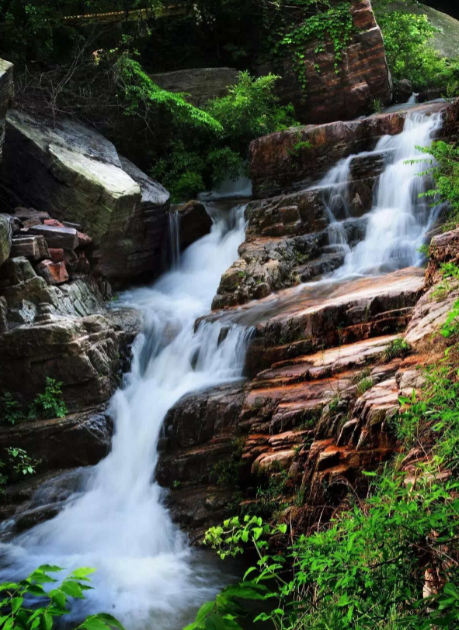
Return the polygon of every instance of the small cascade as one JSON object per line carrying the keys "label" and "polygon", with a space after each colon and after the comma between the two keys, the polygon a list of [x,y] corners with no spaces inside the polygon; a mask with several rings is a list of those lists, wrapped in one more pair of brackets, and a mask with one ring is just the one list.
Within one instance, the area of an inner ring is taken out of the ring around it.
{"label": "small cascade", "polygon": [[365,238],[347,254],[344,264],[334,275],[344,277],[388,272],[406,267],[419,265],[423,259],[419,249],[438,211],[431,209],[429,202],[419,196],[428,189],[428,181],[418,175],[427,168],[422,159],[424,155],[417,147],[428,146],[443,123],[441,114],[425,115],[417,113],[407,115],[403,132],[394,136],[384,136],[379,141],[373,152],[386,152],[389,157],[388,163],[380,176],[374,192],[373,206],[369,213]]}
{"label": "small cascade", "polygon": [[330,252],[346,253],[350,251],[345,227],[341,220],[350,217],[350,209],[349,190],[348,186],[350,175],[350,168],[354,156],[350,156],[342,160],[327,173],[319,184],[319,188],[323,188],[322,198],[329,221],[328,232],[329,247],[326,249]]}
{"label": "small cascade", "polygon": [[[192,553],[183,534],[175,527],[162,500],[163,491],[155,481],[155,470],[158,458],[157,443],[166,413],[184,394],[241,378],[250,331],[235,325],[203,322],[195,331],[195,319],[207,313],[222,273],[237,259],[237,250],[245,234],[244,204],[231,209],[232,219],[225,222],[215,210],[211,233],[188,247],[179,262],[177,248],[174,268],[163,276],[151,287],[134,289],[124,294],[120,302],[142,311],[145,321],[144,330],[134,342],[132,367],[109,405],[115,428],[111,453],[91,471],[86,472],[82,485],[68,497],[65,507],[55,518],[39,525],[0,547],[5,579],[22,578],[39,565],[48,563],[64,567],[69,570],[82,566],[96,567],[95,588],[74,612],[75,616],[105,610],[117,616],[130,628],[151,626],[158,630],[179,630],[192,619],[200,603],[210,600],[224,584],[223,576],[204,561],[197,551]],[[170,219],[173,245],[177,244],[177,223],[173,212]]]}

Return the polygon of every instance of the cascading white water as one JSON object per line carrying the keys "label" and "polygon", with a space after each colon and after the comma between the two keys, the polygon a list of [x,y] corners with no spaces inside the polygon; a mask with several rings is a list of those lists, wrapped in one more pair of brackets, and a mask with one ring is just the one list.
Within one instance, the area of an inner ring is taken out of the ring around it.
{"label": "cascading white water", "polygon": [[442,120],[441,113],[428,116],[416,112],[407,115],[403,132],[394,136],[386,136],[380,139],[374,151],[375,153],[387,151],[390,157],[389,162],[379,179],[374,196],[373,206],[369,214],[365,238],[347,255],[343,266],[334,273],[335,277],[345,277],[390,271],[420,264],[422,259],[419,248],[436,215],[426,200],[420,199],[419,195],[426,190],[426,180],[418,175],[427,168],[425,163],[408,163],[412,160],[418,160],[425,156],[415,147],[430,145],[436,131],[441,128]]}
{"label": "cascading white water", "polygon": [[133,290],[123,296],[123,302],[138,307],[145,316],[145,331],[135,340],[132,370],[126,377],[124,387],[117,391],[111,402],[111,416],[116,424],[111,453],[93,471],[82,492],[69,501],[63,511],[52,520],[41,524],[2,547],[4,560],[8,562],[7,576],[23,575],[42,563],[52,563],[70,569],[80,566],[97,567],[95,577],[96,589],[91,591],[83,612],[104,610],[118,616],[132,627],[147,626],[167,630],[179,629],[188,621],[186,614],[211,597],[221,584],[217,576],[201,575],[206,569],[200,564],[193,566],[193,556],[184,537],[174,525],[161,501],[161,488],[153,481],[157,457],[157,441],[166,412],[186,393],[241,377],[247,339],[247,330],[233,326],[223,341],[219,341],[221,324],[203,324],[194,332],[195,319],[208,311],[221,275],[237,259],[237,248],[244,238],[243,207],[236,207],[231,230],[217,214],[211,233],[189,247],[183,255],[180,267],[166,274],[152,287]]}

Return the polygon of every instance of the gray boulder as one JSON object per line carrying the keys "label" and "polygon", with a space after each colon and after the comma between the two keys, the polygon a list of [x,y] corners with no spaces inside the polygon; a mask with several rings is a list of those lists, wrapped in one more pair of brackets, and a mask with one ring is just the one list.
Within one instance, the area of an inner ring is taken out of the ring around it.
{"label": "gray boulder", "polygon": [[167,227],[169,192],[126,161],[122,162],[113,144],[89,127],[70,120],[59,122],[54,128],[46,121],[17,110],[10,110],[7,117],[7,131],[0,176],[5,186],[19,196],[25,198],[38,210],[47,212],[58,220],[77,224],[93,238],[95,247],[94,256],[98,270],[110,280],[121,281],[144,275],[151,278],[160,272],[160,251]]}

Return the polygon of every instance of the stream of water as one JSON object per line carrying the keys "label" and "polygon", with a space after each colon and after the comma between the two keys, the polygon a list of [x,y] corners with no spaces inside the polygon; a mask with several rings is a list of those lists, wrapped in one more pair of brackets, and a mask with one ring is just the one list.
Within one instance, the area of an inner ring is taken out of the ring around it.
{"label": "stream of water", "polygon": [[381,137],[373,151],[358,155],[371,159],[372,155],[381,154],[385,156],[386,165],[374,190],[372,207],[367,217],[365,238],[351,249],[348,245],[343,224],[335,219],[334,212],[336,206],[344,207],[346,214],[350,216],[349,200],[346,185],[354,156],[350,156],[336,165],[320,184],[328,191],[325,195],[326,207],[330,218],[329,235],[330,245],[341,247],[346,254],[344,263],[332,276],[341,279],[364,275],[384,273],[407,267],[420,265],[424,257],[419,250],[424,241],[426,234],[435,222],[440,208],[432,208],[430,199],[420,197],[428,188],[428,179],[418,176],[431,165],[422,158],[428,157],[417,148],[429,146],[442,124],[442,113],[437,113],[429,116],[419,113],[412,113],[407,116],[403,132],[397,135]]}
{"label": "stream of water", "polygon": [[214,595],[223,579],[199,552],[191,552],[184,536],[173,524],[162,500],[162,490],[153,480],[157,457],[157,442],[166,413],[185,393],[241,378],[247,338],[247,330],[233,326],[223,341],[219,342],[220,324],[204,324],[194,331],[195,319],[208,311],[221,275],[237,259],[237,247],[244,239],[244,206],[234,206],[230,217],[220,214],[216,205],[209,207],[214,220],[211,233],[188,248],[180,261],[175,257],[176,268],[165,274],[153,287],[136,289],[123,295],[122,301],[141,310],[145,320],[144,332],[134,341],[132,369],[111,401],[110,410],[115,426],[111,452],[91,473],[79,493],[71,497],[63,511],[53,519],[37,526],[2,548],[10,564],[4,574],[22,576],[41,564],[55,564],[69,570],[81,566],[96,567],[95,590],[90,592],[83,609],[75,614],[104,610],[115,614],[131,628],[147,626],[156,630],[177,630],[190,621],[188,612]]}
{"label": "stream of water", "polygon": [[[151,287],[135,289],[123,295],[122,302],[143,311],[145,322],[144,332],[134,341],[132,369],[111,401],[110,412],[116,426],[111,453],[85,477],[84,487],[72,496],[58,516],[34,528],[1,547],[8,565],[4,577],[22,576],[42,563],[57,564],[69,570],[80,566],[96,566],[95,589],[77,614],[103,610],[118,616],[129,628],[152,627],[156,630],[179,630],[190,618],[200,603],[211,598],[226,579],[198,552],[191,552],[185,538],[173,524],[162,500],[162,490],[154,480],[157,457],[157,443],[165,414],[184,394],[241,378],[248,337],[246,329],[233,325],[223,341],[219,340],[221,326],[218,322],[203,324],[195,331],[195,319],[208,312],[221,275],[237,258],[237,247],[244,239],[244,206],[234,206],[230,213],[220,211],[217,201],[207,206],[214,220],[211,233],[189,247],[180,260],[176,230],[172,230],[173,268]],[[349,204],[346,187],[352,156],[335,166],[323,181],[330,221],[330,244],[344,249],[345,261],[333,278],[344,278],[419,264],[421,258],[418,248],[435,217],[435,211],[417,197],[425,185],[417,174],[426,167],[422,164],[405,164],[406,160],[422,157],[414,146],[428,144],[441,124],[441,115],[425,116],[414,114],[408,116],[402,135],[381,138],[374,152],[387,151],[387,165],[379,180],[364,240],[351,250],[345,232],[334,216],[335,204]]]}

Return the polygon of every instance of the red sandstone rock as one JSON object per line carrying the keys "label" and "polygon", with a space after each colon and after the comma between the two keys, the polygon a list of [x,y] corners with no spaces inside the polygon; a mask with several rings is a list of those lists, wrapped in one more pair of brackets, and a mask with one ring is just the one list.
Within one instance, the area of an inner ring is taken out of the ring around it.
{"label": "red sandstone rock", "polygon": [[36,270],[37,274],[44,278],[48,284],[53,285],[61,284],[68,281],[69,277],[66,269],[65,262],[54,262],[51,260],[44,260],[37,265]]}
{"label": "red sandstone rock", "polygon": [[[386,59],[382,34],[376,22],[369,0],[352,0],[351,11],[355,31],[348,46],[343,52],[338,74],[335,67],[335,55],[333,43],[329,40],[321,41],[313,40],[305,46],[303,52],[303,77],[307,83],[306,90],[299,84],[298,71],[289,60],[285,60],[279,73],[283,77],[278,86],[278,91],[284,102],[293,102],[298,120],[307,123],[321,123],[336,120],[348,120],[369,112],[372,102],[377,99],[384,103],[389,103],[392,98],[392,85]],[[319,51],[318,43],[322,44]],[[267,67],[262,71],[271,69]]]}
{"label": "red sandstone rock", "polygon": [[[310,125],[274,133],[254,140],[250,146],[249,159],[254,198],[268,197],[289,191],[299,184],[304,188],[316,181],[341,159],[350,155],[374,148],[379,138],[385,135],[395,135],[402,132],[406,115],[406,110],[376,115],[348,122],[333,122],[316,126]],[[448,107],[448,103],[436,103],[418,106],[419,111],[425,113],[441,111]],[[299,153],[293,148],[300,142],[307,142],[310,146]]]}
{"label": "red sandstone rock", "polygon": [[59,263],[64,261],[64,250],[61,248],[49,248],[49,252],[50,258],[54,263]]}
{"label": "red sandstone rock", "polygon": [[78,241],[79,248],[80,247],[86,247],[89,245],[93,242],[92,238],[88,235],[84,233],[77,231]]}
{"label": "red sandstone rock", "polygon": [[59,221],[55,219],[49,218],[51,219],[46,219],[43,221],[44,225],[47,225],[55,227],[65,227],[64,224]]}

